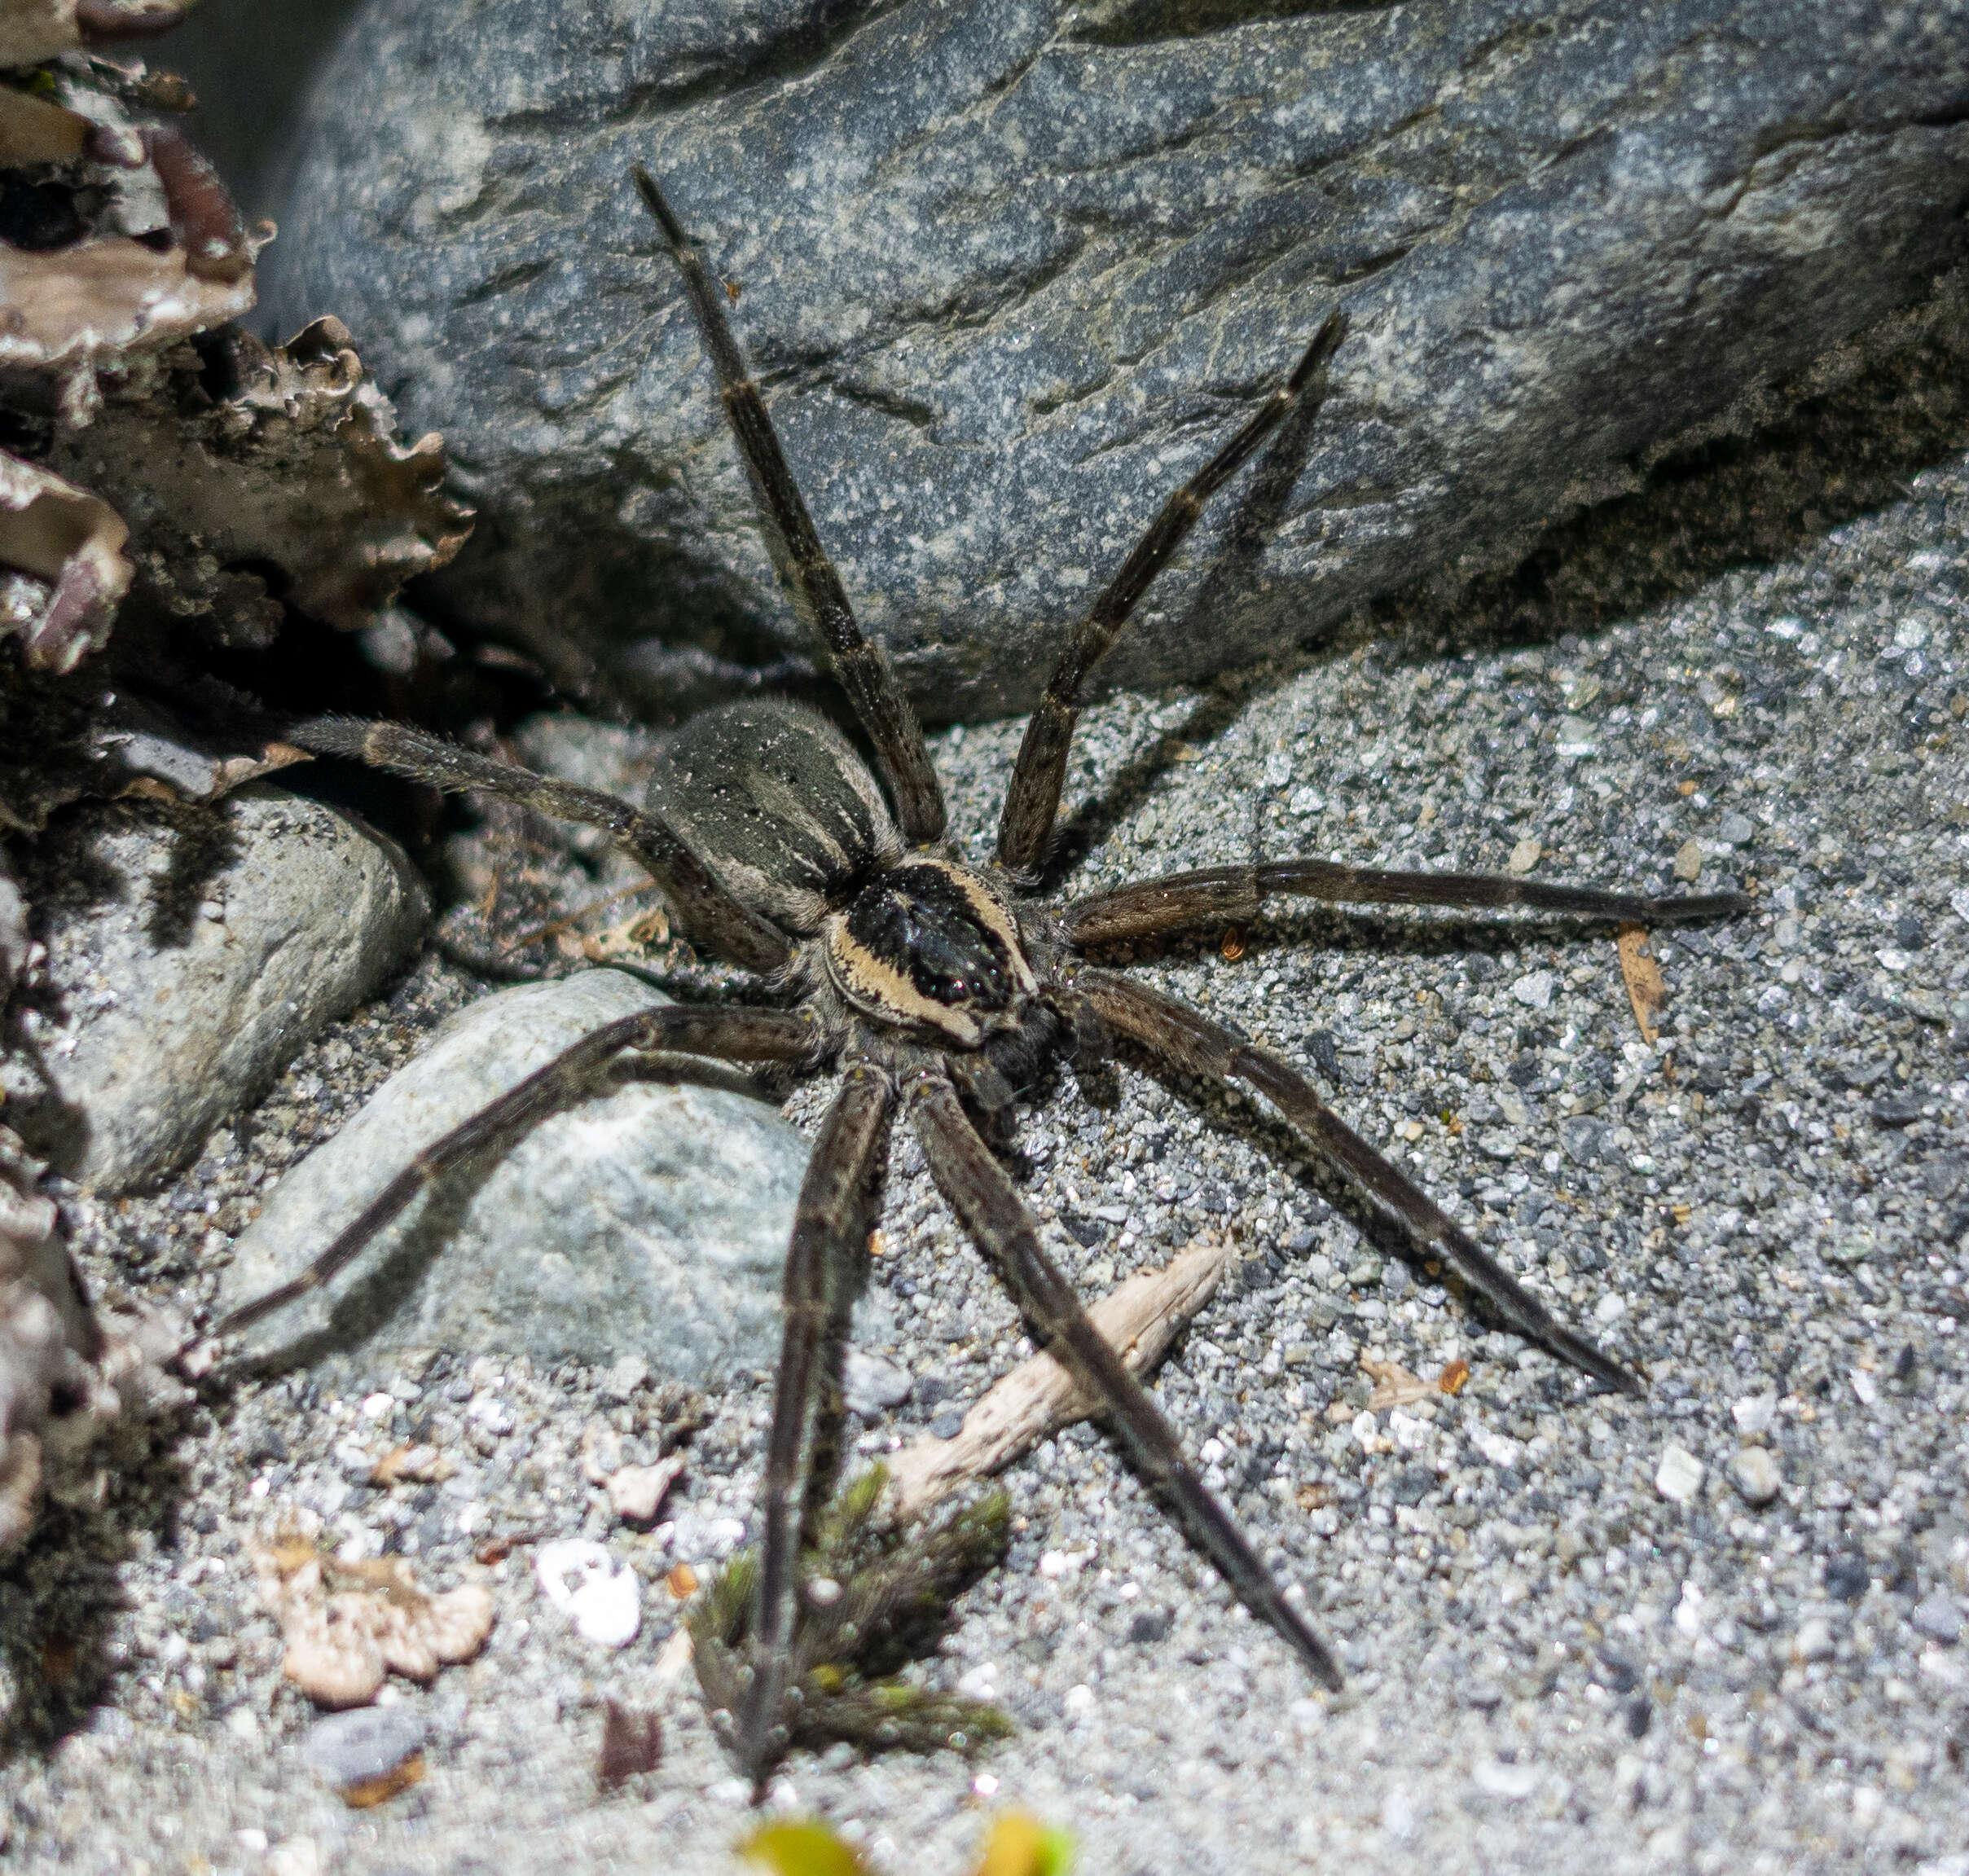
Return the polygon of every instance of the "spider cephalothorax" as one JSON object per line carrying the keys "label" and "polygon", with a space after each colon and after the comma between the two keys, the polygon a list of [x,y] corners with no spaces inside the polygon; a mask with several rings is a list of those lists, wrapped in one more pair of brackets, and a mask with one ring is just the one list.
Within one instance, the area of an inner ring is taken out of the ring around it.
{"label": "spider cephalothorax", "polygon": [[[872,1562],[867,1602],[801,1593],[802,1549],[828,1542],[824,1514],[838,1449],[838,1355],[862,1277],[892,1120],[905,1118],[960,1223],[995,1266],[1033,1333],[1096,1401],[1134,1467],[1243,1601],[1331,1686],[1340,1676],[1324,1645],[1188,1462],[1173,1432],[1041,1247],[1037,1224],[991,1144],[1019,1082],[1061,1048],[1098,1057],[1110,1036],[1208,1083],[1238,1080],[1268,1098],[1355,1200],[1514,1329],[1606,1386],[1637,1391],[1637,1375],[1564,1325],[1333,1111],[1287,1062],[1166,995],[1086,960],[1090,948],[1198,926],[1249,922],[1271,898],[1540,911],[1636,923],[1725,915],[1743,908],[1736,894],[1668,900],[1479,875],[1365,871],[1311,857],[1186,872],[1060,904],[1038,893],[1088,677],[1209,500],[1300,398],[1317,403],[1347,325],[1333,310],[1294,369],[1219,452],[1170,498],[1066,643],[1024,736],[988,867],[966,865],[947,841],[944,806],[919,725],[877,650],[863,635],[814,529],[728,327],[723,300],[651,179],[635,177],[679,266],[780,569],[873,752],[879,783],[840,732],[815,710],[770,699],[728,706],[689,724],[670,744],[643,810],[596,791],[541,777],[399,726],[323,720],[295,727],[293,740],[318,752],[350,755],[443,788],[481,789],[609,831],[646,864],[693,942],[757,976],[755,1000],[715,1007],[666,1006],[610,1023],[418,1155],[297,1281],[235,1312],[221,1331],[257,1318],[335,1274],[431,1180],[588,1086],[599,1068],[627,1052],[679,1052],[839,1071],[798,1202],[785,1276],[786,1321],[767,1456],[758,1554],[705,1633],[719,1663],[705,1685],[735,1711],[734,1749],[757,1775],[794,1740],[812,1738],[815,1698],[838,1686],[838,1671],[811,1652],[820,1607],[835,1610],[833,1633],[960,1575],[963,1540],[930,1544],[918,1572]],[[868,1556],[864,1504],[838,1540]]]}

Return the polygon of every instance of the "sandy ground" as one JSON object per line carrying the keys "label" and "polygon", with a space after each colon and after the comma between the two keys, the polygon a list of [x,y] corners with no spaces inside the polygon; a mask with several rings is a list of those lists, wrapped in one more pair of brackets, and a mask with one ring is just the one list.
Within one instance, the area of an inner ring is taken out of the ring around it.
{"label": "sandy ground", "polygon": [[[1133,966],[1287,1054],[1538,1290],[1649,1373],[1645,1400],[1604,1399],[1369,1247],[1257,1104],[1123,1070],[1119,1103],[1097,1109],[1061,1074],[1022,1108],[1022,1178],[1057,1246],[1090,1292],[1204,1232],[1233,1233],[1245,1261],[1162,1370],[1158,1395],[1345,1660],[1348,1692],[1325,1696],[1193,1559],[1094,1430],[1065,1434],[1008,1474],[1017,1531],[1009,1563],[973,1592],[934,1676],[997,1692],[1018,1730],[978,1760],[795,1757],[770,1803],[832,1817],[883,1872],[958,1870],[992,1808],[1017,1802],[1074,1830],[1088,1871],[1969,1869],[1960,1760],[1969,1746],[1969,1647],[1948,1642],[1969,1585],[1964,1461],[1969,996],[1968,463],[1960,437],[1882,492],[1797,503],[1797,478],[1831,476],[1824,451],[1787,457],[1787,490],[1712,464],[1664,507],[1574,540],[1543,608],[1404,615],[1316,660],[1201,695],[1117,698],[1096,713],[1073,777],[1074,891],[1163,869],[1293,850],[1672,890],[1676,859],[1755,890],[1751,916],[1656,942],[1668,997],[1657,1048],[1644,1044],[1604,928],[1283,909],[1228,960],[1213,932]],[[654,1441],[657,1400],[612,1373],[445,1355],[292,1377],[214,1398],[168,1437],[121,1448],[102,1505],[61,1510],[0,1579],[0,1661],[21,1743],[0,1766],[0,1865],[174,1875],[723,1868],[748,1814],[688,1684],[657,1694],[654,1667],[677,1617],[665,1573],[728,1549],[750,1508],[768,1395],[743,1377],[719,1399],[667,1528],[624,1533],[580,1471],[584,1426]],[[479,1659],[389,1695],[425,1728],[424,1781],[374,1809],[347,1808],[302,1760],[314,1711],[283,1681],[248,1547],[297,1515],[358,1552],[402,1551],[429,1582],[487,1582],[499,1621]],[[154,1198],[69,1206],[88,1265],[184,1303],[202,1298],[258,1193],[481,984],[429,959],[389,996],[309,1047],[274,1094]],[[865,1339],[913,1372],[918,1399],[863,1430],[872,1453],[973,1398],[1019,1353],[1018,1328],[906,1148],[891,1176]],[[537,1594],[525,1547],[487,1569],[470,1552],[497,1531],[604,1538],[646,1585],[642,1632],[620,1652],[582,1641]],[[934,744],[965,842],[982,855],[1020,726],[947,732]],[[605,1698],[663,1707],[661,1766],[604,1795],[592,1770]],[[456,1454],[464,1485],[371,1490],[336,1455],[413,1437]],[[1367,1360],[1429,1378],[1467,1362],[1463,1391],[1371,1412]],[[1710,562],[1670,551],[1739,500],[1760,550]],[[1775,551],[1757,529],[1771,501],[1800,519]]]}

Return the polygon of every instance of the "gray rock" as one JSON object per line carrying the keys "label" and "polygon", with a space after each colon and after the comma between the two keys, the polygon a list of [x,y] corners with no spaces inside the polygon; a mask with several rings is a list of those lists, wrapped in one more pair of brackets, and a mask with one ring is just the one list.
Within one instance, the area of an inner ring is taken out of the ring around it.
{"label": "gray rock", "polygon": [[[508,1148],[450,1176],[423,1197],[335,1282],[248,1332],[252,1352],[279,1362],[305,1359],[324,1347],[443,1348],[610,1364],[637,1355],[661,1378],[701,1384],[735,1369],[771,1367],[779,1343],[779,1276],[807,1150],[799,1135],[731,1073],[709,1065],[691,1081],[630,1080],[542,1122]],[[223,1283],[222,1302],[233,1307],[296,1274],[411,1158],[604,1021],[666,1000],[627,973],[596,969],[557,982],[521,986],[478,1001],[444,1025],[424,1054],[388,1081],[358,1115],[284,1180],[238,1245]]]}
{"label": "gray rock", "polygon": [[795,470],[859,607],[937,714],[986,714],[1031,704],[1067,618],[1083,607],[1167,494],[1270,388],[1336,303],[1354,322],[1318,425],[1282,436],[1158,586],[1102,675],[1134,684],[1198,676],[1303,641],[1375,594],[1506,563],[1567,512],[1626,490],[1664,447],[1730,422],[1738,402],[1914,299],[1964,250],[1969,7],[1963,0],[1675,0],[1623,8],[1523,0],[1404,8],[1224,5],[1198,18],[1163,0],[1013,0],[1001,7],[891,6],[872,0],[626,0],[607,7],[494,0],[470,11],[374,0],[314,94],[297,191],[263,278],[283,327],[332,308],[356,329],[411,428],[442,427],[481,519],[442,584],[455,608],[533,647],[562,679],[671,710],[692,679],[807,650],[772,573],[697,338],[626,174],[649,163],[724,280]]}
{"label": "gray rock", "polygon": [[376,989],[413,951],[429,913],[427,888],[397,846],[346,815],[272,784],[253,784],[209,807],[165,810],[115,805],[84,808],[52,826],[33,849],[26,882],[48,956],[1,1074],[13,1124],[63,1174],[106,1191],[124,1189],[165,1172],[195,1153],[209,1129],[267,1083],[305,1042]]}
{"label": "gray rock", "polygon": [[327,1716],[311,1726],[301,1742],[301,1757],[310,1770],[337,1790],[371,1783],[386,1777],[424,1747],[427,1732],[422,1720],[407,1706],[397,1704],[354,1709]]}
{"label": "gray rock", "polygon": [[1939,1588],[1932,1592],[1918,1603],[1910,1615],[1911,1624],[1920,1635],[1945,1645],[1953,1645],[1960,1639],[1962,1624],[1959,1610],[1954,1597]]}

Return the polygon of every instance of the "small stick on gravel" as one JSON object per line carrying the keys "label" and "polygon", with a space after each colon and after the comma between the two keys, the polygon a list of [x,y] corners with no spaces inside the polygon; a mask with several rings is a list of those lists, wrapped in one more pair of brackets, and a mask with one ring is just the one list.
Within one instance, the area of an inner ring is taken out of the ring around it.
{"label": "small stick on gravel", "polygon": [[[1041,1352],[1007,1374],[970,1408],[955,1438],[921,1438],[887,1460],[894,1510],[903,1517],[916,1517],[947,1494],[973,1479],[997,1472],[1052,1434],[1087,1417],[1096,1406],[1051,1355]],[[1198,1241],[1160,1269],[1137,1273],[1088,1308],[1090,1320],[1132,1371],[1142,1372],[1156,1362],[1178,1332],[1210,1298],[1235,1256],[1228,1244]]]}

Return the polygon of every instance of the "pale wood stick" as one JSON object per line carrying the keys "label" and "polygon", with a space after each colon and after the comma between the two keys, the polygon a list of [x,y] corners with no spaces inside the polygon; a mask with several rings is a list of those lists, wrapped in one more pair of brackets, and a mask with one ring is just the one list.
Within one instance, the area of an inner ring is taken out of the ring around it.
{"label": "pale wood stick", "polygon": [[[1057,1430],[1086,1417],[1092,1405],[1057,1361],[1041,1352],[1008,1373],[970,1408],[953,1439],[921,1438],[888,1458],[894,1508],[903,1517],[916,1517],[947,1494],[972,1479],[998,1471]],[[1228,1244],[1200,1240],[1187,1247],[1167,1266],[1132,1276],[1089,1308],[1090,1320],[1130,1369],[1141,1373],[1152,1365],[1213,1293],[1235,1256]]]}

